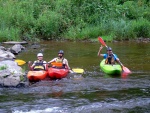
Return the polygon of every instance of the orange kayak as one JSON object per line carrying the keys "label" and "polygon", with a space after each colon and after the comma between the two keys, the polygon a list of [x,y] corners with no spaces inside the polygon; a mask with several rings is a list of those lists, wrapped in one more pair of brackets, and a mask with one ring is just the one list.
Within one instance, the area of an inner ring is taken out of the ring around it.
{"label": "orange kayak", "polygon": [[48,76],[52,79],[60,79],[66,77],[69,72],[69,70],[67,69],[63,69],[53,68],[51,66],[48,70]]}
{"label": "orange kayak", "polygon": [[31,81],[38,81],[42,80],[46,78],[48,73],[49,72],[41,70],[39,71],[29,71],[27,75],[28,80]]}

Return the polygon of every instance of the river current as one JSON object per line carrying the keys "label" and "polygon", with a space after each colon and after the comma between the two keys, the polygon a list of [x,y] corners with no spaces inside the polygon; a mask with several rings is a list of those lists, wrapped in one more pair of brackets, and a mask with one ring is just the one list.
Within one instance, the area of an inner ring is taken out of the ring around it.
{"label": "river current", "polygon": [[[60,49],[65,51],[64,57],[68,59],[71,68],[81,68],[85,70],[85,74],[69,74],[67,77],[60,80],[44,80],[25,87],[17,88],[0,88],[0,113],[149,113],[150,111],[150,47],[150,43],[124,42],[107,43],[108,46],[112,47],[114,53],[118,55],[122,63],[132,71],[132,74],[125,76],[115,76],[105,75],[100,69],[99,64],[102,58],[96,56],[101,43],[95,42],[70,42],[45,41],[40,43],[40,48],[36,49],[31,48],[31,45],[24,45],[27,49],[18,55],[17,54],[17,59],[21,59],[27,62],[36,60],[36,54],[42,51],[44,55],[44,60],[48,61],[57,56],[57,53]],[[26,63],[21,67],[28,72],[28,67]],[[103,48],[102,54],[106,52],[106,48]]]}

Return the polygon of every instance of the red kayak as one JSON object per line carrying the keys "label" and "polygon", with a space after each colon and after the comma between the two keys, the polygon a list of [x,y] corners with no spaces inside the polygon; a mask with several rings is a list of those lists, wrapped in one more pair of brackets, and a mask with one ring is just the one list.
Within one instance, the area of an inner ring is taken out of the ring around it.
{"label": "red kayak", "polygon": [[60,79],[66,77],[69,72],[69,70],[67,69],[61,69],[50,67],[48,70],[48,74],[51,79]]}
{"label": "red kayak", "polygon": [[41,71],[29,71],[27,75],[27,77],[29,81],[33,81],[33,82],[42,80],[46,78],[48,74],[48,72],[43,70],[39,70]]}

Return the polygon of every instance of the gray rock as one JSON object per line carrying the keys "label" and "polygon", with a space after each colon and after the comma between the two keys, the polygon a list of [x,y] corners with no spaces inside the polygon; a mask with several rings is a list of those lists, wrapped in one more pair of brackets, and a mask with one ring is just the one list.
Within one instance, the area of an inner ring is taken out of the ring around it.
{"label": "gray rock", "polygon": [[16,41],[10,41],[6,42],[2,42],[5,44],[27,44],[29,42],[24,41],[20,42]]}
{"label": "gray rock", "polygon": [[6,60],[4,61],[0,61],[0,82],[1,86],[13,86],[15,87],[21,83],[22,83],[22,82],[25,78],[24,79],[25,72],[23,72],[22,68],[19,66],[18,66],[16,62],[10,60]]}
{"label": "gray rock", "polygon": [[0,50],[2,50],[6,51],[8,49],[4,48],[6,47],[0,46]]}
{"label": "gray rock", "polygon": [[37,43],[33,43],[31,46],[31,48],[36,49],[40,48],[40,44]]}
{"label": "gray rock", "polygon": [[10,51],[15,54],[17,54],[26,48],[24,47],[20,44],[16,44],[10,48]]}
{"label": "gray rock", "polygon": [[5,51],[0,49],[0,57],[3,58],[15,59],[16,58],[15,55],[8,51]]}

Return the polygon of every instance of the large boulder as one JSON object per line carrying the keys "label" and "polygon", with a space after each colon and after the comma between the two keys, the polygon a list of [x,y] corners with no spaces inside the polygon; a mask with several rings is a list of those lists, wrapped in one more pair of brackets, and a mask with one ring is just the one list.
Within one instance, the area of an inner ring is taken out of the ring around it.
{"label": "large boulder", "polygon": [[17,63],[13,61],[9,60],[3,60],[5,61],[0,61],[0,85],[3,86],[10,87],[8,86],[13,86],[15,87],[19,85],[20,84],[24,84],[25,76],[24,78],[25,73],[21,67],[17,65]]}
{"label": "large boulder", "polygon": [[6,51],[7,49],[5,47],[1,46],[0,45],[0,50]]}
{"label": "large boulder", "polygon": [[10,48],[10,51],[15,54],[17,54],[26,48],[24,47],[20,44],[16,44]]}
{"label": "large boulder", "polygon": [[16,58],[15,55],[8,51],[7,51],[0,49],[0,57],[2,58],[15,59]]}

